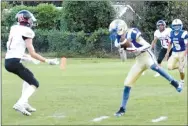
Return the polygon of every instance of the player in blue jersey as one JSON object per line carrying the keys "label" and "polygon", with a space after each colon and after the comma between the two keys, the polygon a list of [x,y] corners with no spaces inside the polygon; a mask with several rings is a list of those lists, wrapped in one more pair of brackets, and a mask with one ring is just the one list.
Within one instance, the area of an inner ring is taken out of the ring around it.
{"label": "player in blue jersey", "polygon": [[182,85],[179,83],[158,65],[153,53],[151,52],[150,48],[150,44],[144,40],[142,36],[141,37],[141,32],[136,28],[132,28],[128,29],[127,25],[123,20],[117,19],[113,21],[112,21],[109,27],[109,29],[110,33],[116,36],[115,46],[118,47],[124,47],[126,43],[132,43],[133,46],[129,48],[126,48],[126,50],[133,52],[137,55],[136,60],[136,62],[131,69],[128,74],[124,82],[124,86],[122,102],[120,108],[115,114],[115,116],[121,116],[125,113],[126,109],[126,105],[129,97],[130,91],[133,85],[140,76],[142,72],[149,68],[157,72],[163,77],[168,80],[171,85],[175,87],[175,89],[179,92],[181,92],[182,88]]}
{"label": "player in blue jersey", "polygon": [[172,29],[173,29],[170,33],[170,37],[169,39],[170,43],[166,54],[166,58],[168,58],[169,54],[170,51],[169,51],[173,44],[172,55],[168,61],[168,68],[169,70],[178,69],[180,74],[180,81],[183,85],[184,83],[184,79],[185,77],[184,70],[186,63],[187,59],[186,61],[188,51],[187,46],[188,48],[188,32],[183,30],[182,31],[183,25],[183,24],[181,20],[179,19],[174,19],[172,23]]}

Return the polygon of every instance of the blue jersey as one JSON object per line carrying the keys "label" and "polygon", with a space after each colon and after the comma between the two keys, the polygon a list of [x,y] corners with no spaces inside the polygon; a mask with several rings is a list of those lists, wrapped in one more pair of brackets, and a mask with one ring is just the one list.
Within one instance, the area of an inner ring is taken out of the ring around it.
{"label": "blue jersey", "polygon": [[[131,40],[132,44],[137,48],[142,47],[142,45],[141,45],[137,42],[138,40],[137,39],[141,34],[141,32],[136,28],[133,28],[129,29],[127,33],[125,38]],[[121,36],[117,35],[116,38],[118,42],[120,42]]]}
{"label": "blue jersey", "polygon": [[179,32],[176,36],[175,33],[175,31],[171,31],[170,34],[170,41],[173,45],[173,51],[175,52],[179,52],[187,50],[186,49],[185,39],[188,39],[188,35],[187,31],[182,30],[180,31]]}

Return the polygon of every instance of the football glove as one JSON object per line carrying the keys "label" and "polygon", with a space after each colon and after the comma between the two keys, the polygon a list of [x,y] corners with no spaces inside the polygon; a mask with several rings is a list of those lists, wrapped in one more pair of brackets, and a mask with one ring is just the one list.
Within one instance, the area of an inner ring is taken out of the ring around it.
{"label": "football glove", "polygon": [[46,59],[46,61],[44,61],[50,65],[58,65],[59,64],[59,60],[58,62],[57,58],[53,59]]}

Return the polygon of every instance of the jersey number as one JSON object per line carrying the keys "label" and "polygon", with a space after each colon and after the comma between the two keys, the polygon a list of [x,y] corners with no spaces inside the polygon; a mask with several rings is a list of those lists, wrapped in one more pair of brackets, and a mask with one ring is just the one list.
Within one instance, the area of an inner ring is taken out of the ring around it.
{"label": "jersey number", "polygon": [[176,49],[176,50],[180,50],[181,48],[181,47],[179,43],[179,41],[174,41],[174,45]]}
{"label": "jersey number", "polygon": [[163,39],[165,40],[161,40],[162,42],[163,47],[164,46],[168,46],[169,44],[169,43],[168,39]]}

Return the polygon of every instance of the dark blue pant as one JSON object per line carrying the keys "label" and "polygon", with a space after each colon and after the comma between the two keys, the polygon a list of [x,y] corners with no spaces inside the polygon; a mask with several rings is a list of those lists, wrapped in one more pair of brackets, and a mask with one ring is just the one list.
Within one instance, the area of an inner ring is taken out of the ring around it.
{"label": "dark blue pant", "polygon": [[10,59],[5,59],[5,67],[7,71],[13,73],[17,75],[22,79],[31,85],[33,85],[37,88],[39,87],[39,83],[36,79],[31,71],[25,67],[24,67],[22,63],[20,63],[20,60],[22,59],[16,58],[12,58]]}

